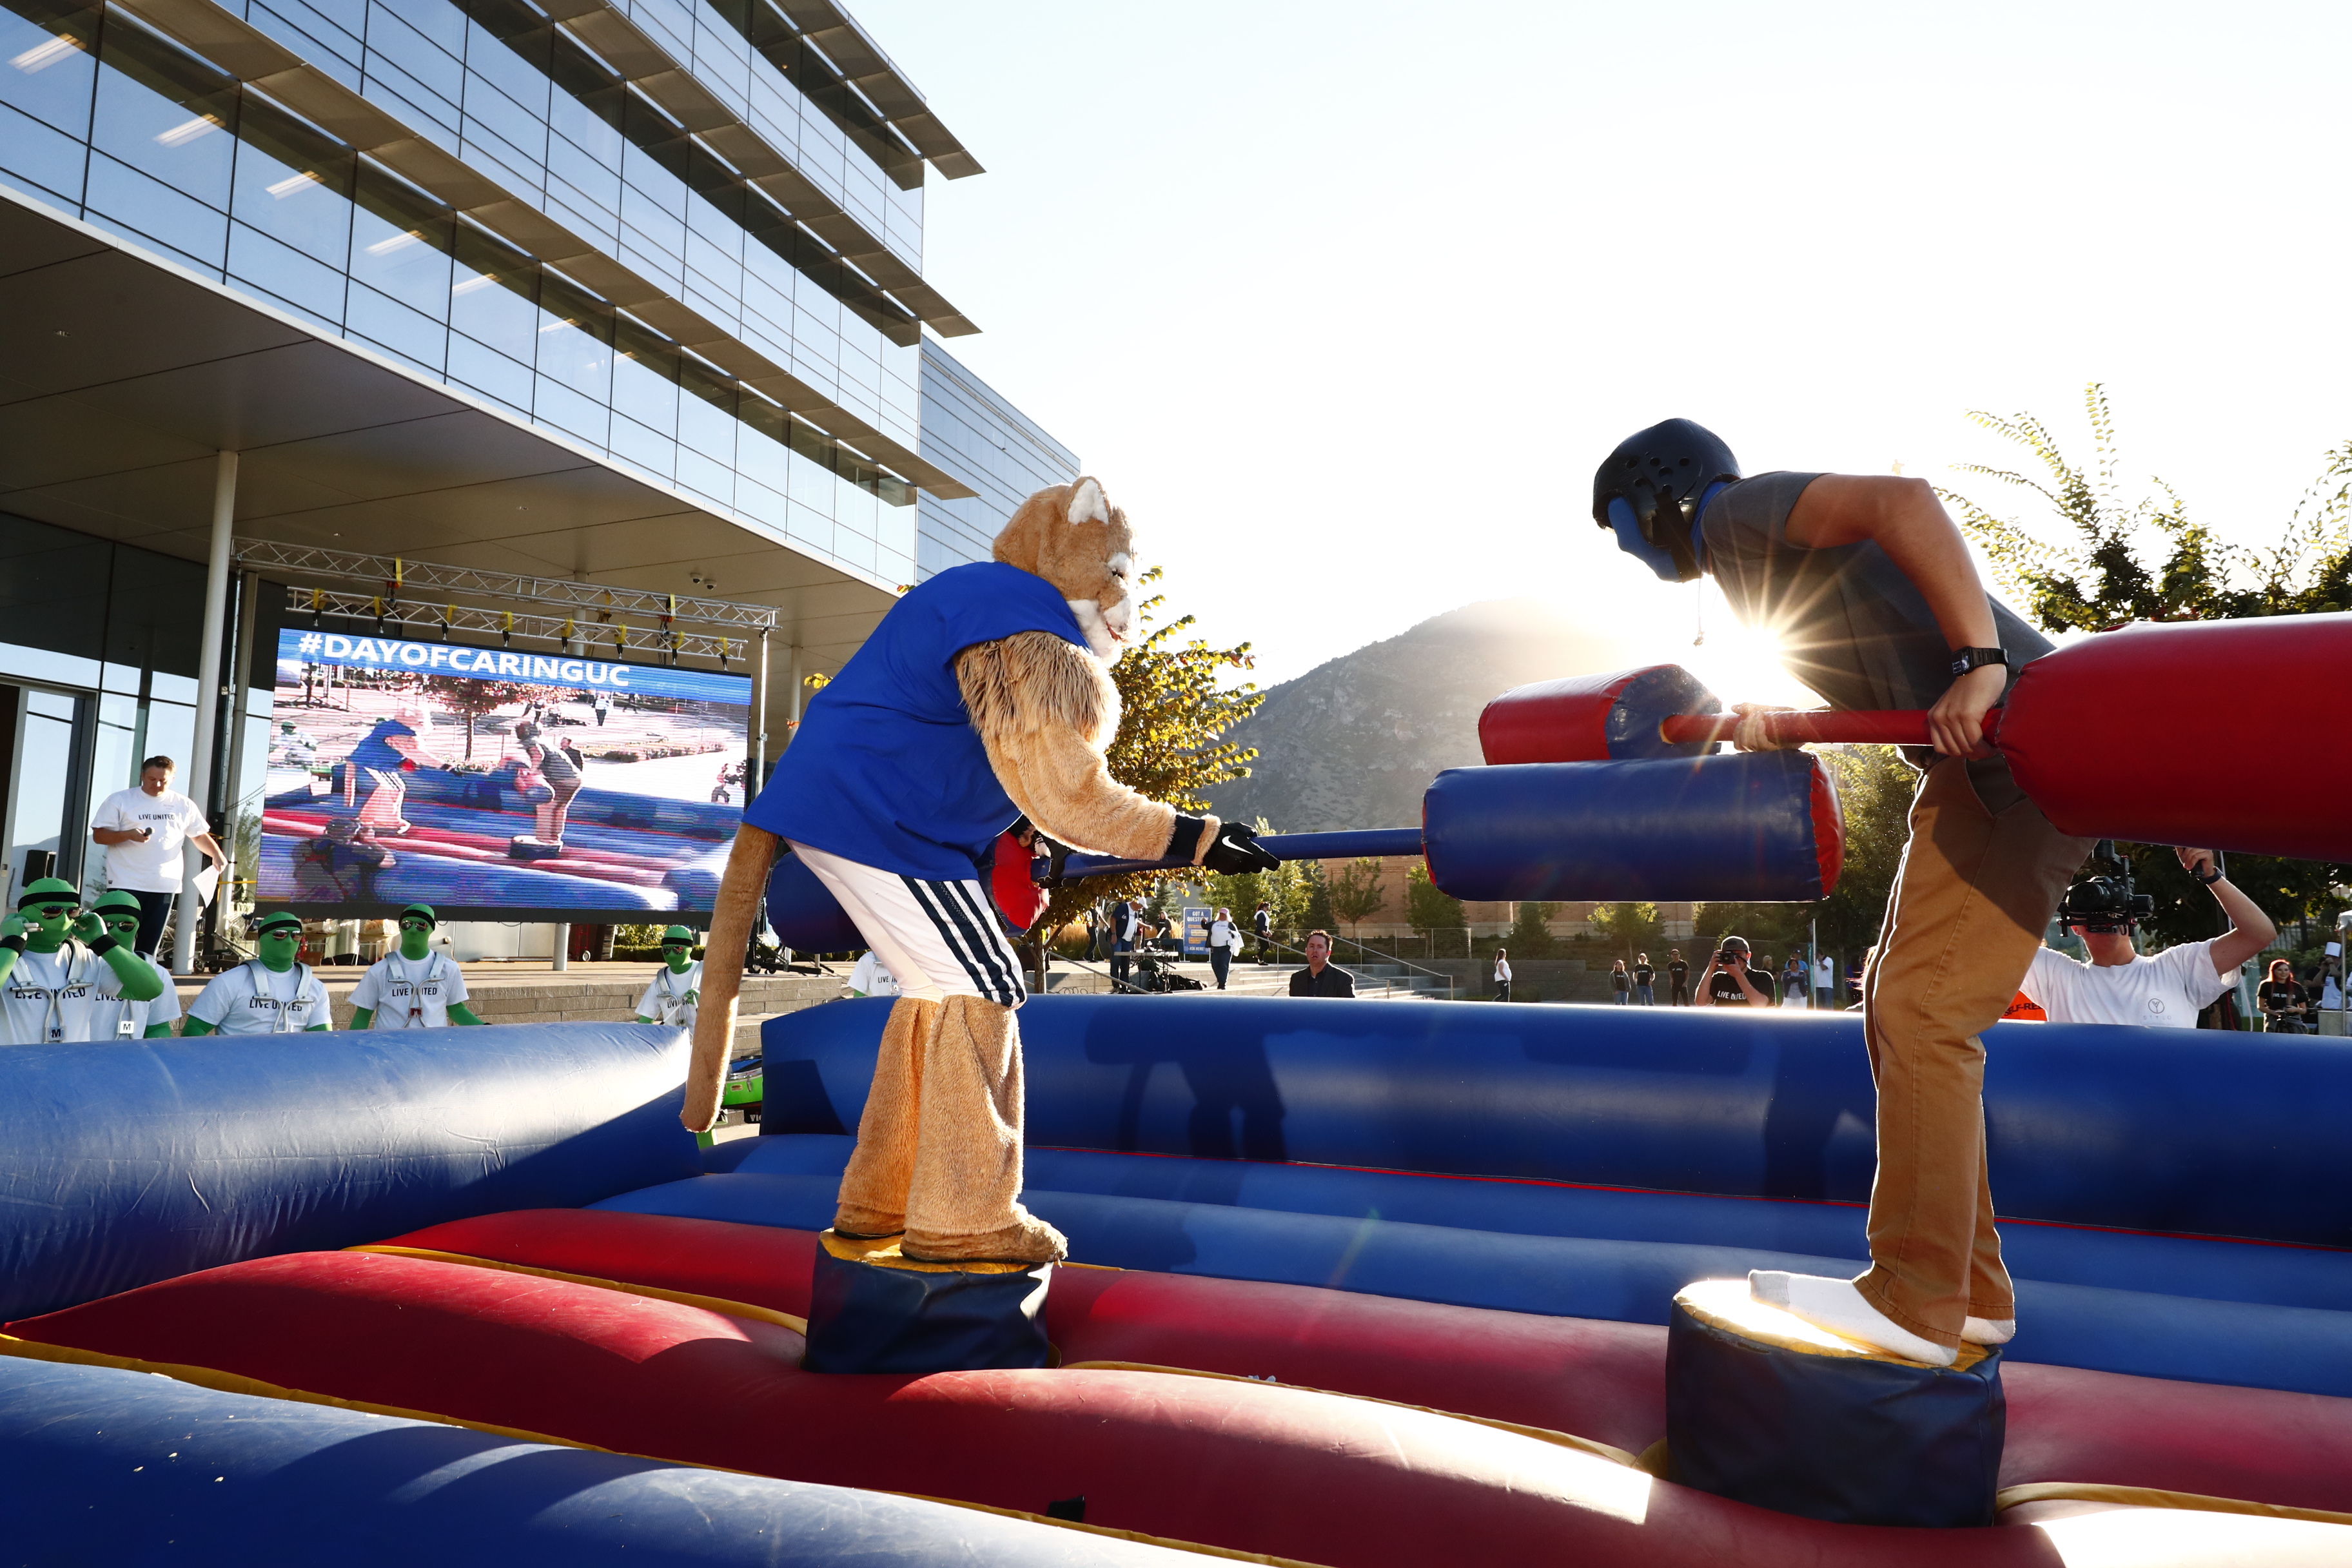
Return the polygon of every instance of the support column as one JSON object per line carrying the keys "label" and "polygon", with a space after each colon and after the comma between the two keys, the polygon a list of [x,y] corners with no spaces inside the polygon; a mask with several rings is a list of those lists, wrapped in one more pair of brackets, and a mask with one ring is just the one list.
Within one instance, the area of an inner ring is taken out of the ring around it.
{"label": "support column", "polygon": [[767,704],[770,698],[768,660],[769,631],[762,627],[756,635],[757,649],[752,667],[752,689],[747,741],[747,760],[744,798],[746,807],[757,796],[763,782],[767,752]]}
{"label": "support column", "polygon": [[[215,476],[194,733],[185,794],[207,811],[213,783],[213,754],[217,743],[222,679],[222,645],[225,639],[238,463],[238,454],[226,450],[217,454]],[[178,904],[171,969],[184,975],[194,971],[196,930],[202,904],[190,880],[201,864],[201,854],[192,846],[184,850],[184,883]]]}
{"label": "support column", "polygon": [[[232,881],[257,875],[257,868],[239,862],[239,813],[243,805],[242,775],[250,707],[251,673],[261,579],[257,574],[249,571],[240,574],[236,601],[236,641],[230,679],[229,725],[222,794],[226,810],[225,833],[216,835],[228,858],[215,898],[204,924],[209,941],[217,947],[221,919],[233,902]],[[265,762],[268,742],[264,739]]]}
{"label": "support column", "polygon": [[797,726],[802,717],[804,690],[803,683],[803,649],[795,643],[790,649],[789,666],[790,691],[788,704],[788,718],[793,728],[786,739],[787,747],[796,735]]}
{"label": "support column", "polygon": [[551,969],[555,972],[564,972],[568,970],[568,963],[571,926],[569,922],[557,922],[554,926],[554,944]]}

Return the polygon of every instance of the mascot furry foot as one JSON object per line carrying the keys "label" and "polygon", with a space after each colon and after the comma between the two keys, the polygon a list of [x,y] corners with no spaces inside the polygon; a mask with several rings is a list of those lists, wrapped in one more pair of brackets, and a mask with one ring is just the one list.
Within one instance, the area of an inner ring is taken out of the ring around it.
{"label": "mascot furry foot", "polygon": [[907,1228],[908,1194],[915,1166],[917,1127],[924,1059],[937,1036],[941,1004],[903,996],[893,1004],[879,1046],[874,1080],[857,1128],[856,1142],[843,1178],[834,1230],[856,1239],[877,1239],[899,1234]]}
{"label": "mascot furry foot", "polygon": [[905,1257],[929,1262],[1006,1261],[1030,1263],[1058,1262],[1067,1256],[1066,1240],[1055,1227],[1031,1215],[1016,1200],[1022,1186],[1024,1102],[1020,1039],[1014,1010],[976,996],[953,995],[940,1005],[938,1024],[920,1069],[919,1125],[911,1182],[908,1187]]}

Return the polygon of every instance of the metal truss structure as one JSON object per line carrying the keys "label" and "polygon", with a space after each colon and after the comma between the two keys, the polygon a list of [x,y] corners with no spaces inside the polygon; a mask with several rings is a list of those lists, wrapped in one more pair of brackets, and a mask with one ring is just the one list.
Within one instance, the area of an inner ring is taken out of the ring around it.
{"label": "metal truss structure", "polygon": [[[680,657],[714,660],[723,668],[754,661],[779,613],[772,606],[543,578],[264,541],[242,540],[236,543],[236,569],[289,581],[289,616],[332,617],[399,637],[448,637],[453,632],[495,635],[505,647],[518,635],[570,651],[611,651],[614,658],[651,653],[673,663]],[[548,607],[540,613],[504,608],[517,602]]]}

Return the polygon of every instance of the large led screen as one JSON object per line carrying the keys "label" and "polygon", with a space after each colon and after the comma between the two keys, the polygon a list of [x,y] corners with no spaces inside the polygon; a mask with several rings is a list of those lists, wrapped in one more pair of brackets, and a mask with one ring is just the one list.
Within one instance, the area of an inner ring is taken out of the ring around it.
{"label": "large led screen", "polygon": [[447,918],[650,921],[679,912],[709,912],[744,801],[751,680],[745,677],[588,658],[289,628],[279,633],[257,902],[309,915],[377,917],[422,900]]}

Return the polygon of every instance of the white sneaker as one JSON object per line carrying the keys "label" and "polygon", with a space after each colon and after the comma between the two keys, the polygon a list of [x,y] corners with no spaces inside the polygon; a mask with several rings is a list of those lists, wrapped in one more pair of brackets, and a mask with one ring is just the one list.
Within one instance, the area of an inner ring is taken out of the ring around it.
{"label": "white sneaker", "polygon": [[1986,1320],[1971,1316],[1966,1319],[1962,1331],[1963,1342],[1986,1346],[1995,1346],[2007,1343],[2012,1339],[2016,1331],[2016,1320]]}
{"label": "white sneaker", "polygon": [[1853,1280],[1776,1271],[1752,1270],[1749,1276],[1751,1300],[1782,1309],[1818,1327],[1894,1354],[1937,1367],[1951,1366],[1958,1352],[1914,1334],[1881,1313],[1862,1296]]}

